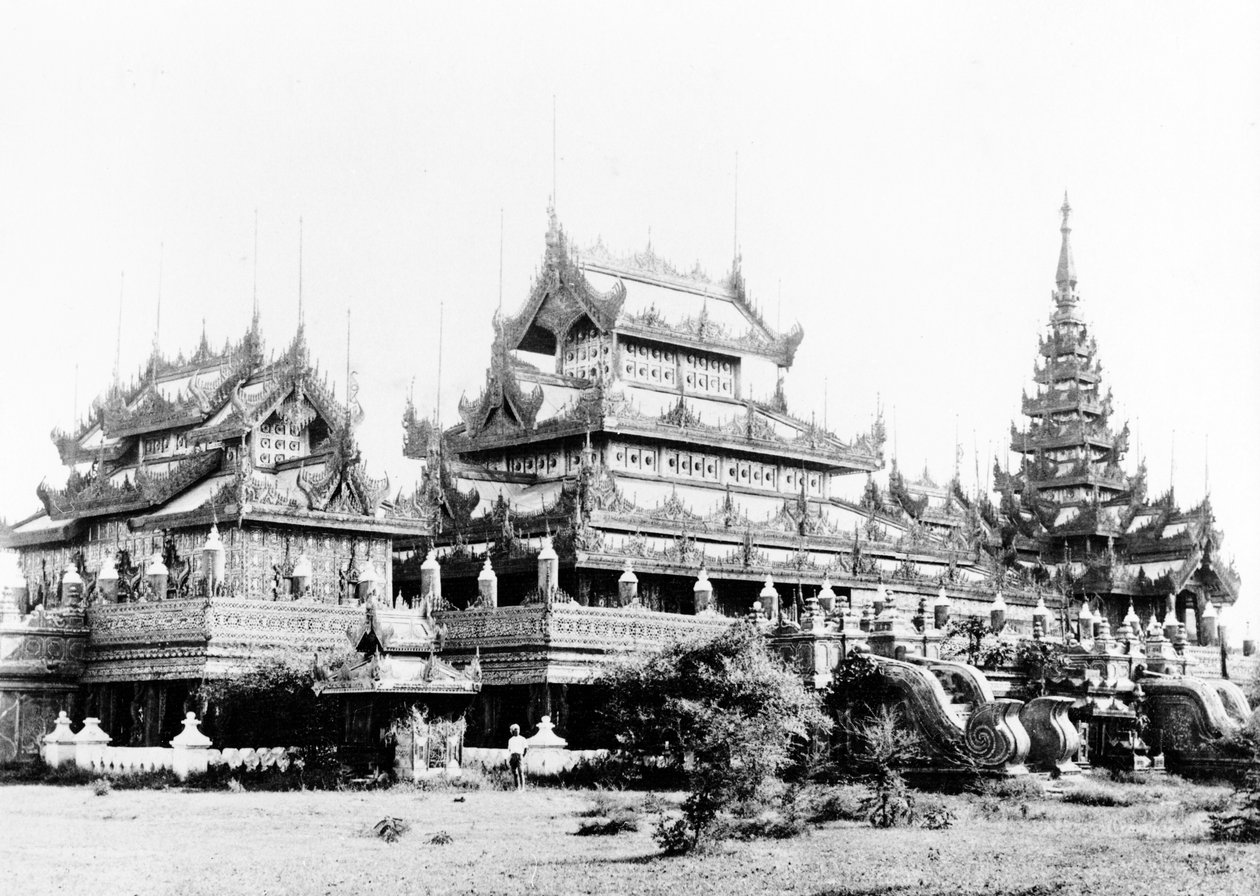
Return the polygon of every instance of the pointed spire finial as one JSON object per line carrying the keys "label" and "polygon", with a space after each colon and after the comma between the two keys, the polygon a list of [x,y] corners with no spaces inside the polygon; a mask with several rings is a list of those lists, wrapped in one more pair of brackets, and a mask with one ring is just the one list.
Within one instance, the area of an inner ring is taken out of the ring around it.
{"label": "pointed spire finial", "polygon": [[1070,237],[1071,229],[1069,222],[1071,208],[1065,191],[1064,202],[1060,210],[1063,217],[1060,229],[1062,236],[1061,250],[1056,275],[1056,283],[1059,288],[1060,297],[1064,298],[1072,295],[1077,282],[1077,278],[1071,246]]}

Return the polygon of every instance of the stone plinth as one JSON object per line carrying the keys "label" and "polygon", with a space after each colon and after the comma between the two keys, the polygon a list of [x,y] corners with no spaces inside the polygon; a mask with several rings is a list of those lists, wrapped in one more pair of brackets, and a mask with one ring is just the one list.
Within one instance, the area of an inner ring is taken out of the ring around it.
{"label": "stone plinth", "polygon": [[543,715],[538,723],[538,731],[532,736],[526,739],[528,747],[524,760],[526,772],[531,775],[554,775],[562,771],[567,761],[567,741],[556,734],[549,715]]}
{"label": "stone plinth", "polygon": [[54,768],[73,762],[75,758],[75,736],[71,730],[71,721],[65,711],[61,711],[55,721],[55,729],[43,737],[42,757],[47,765]]}
{"label": "stone plinth", "polygon": [[188,712],[183,722],[184,728],[170,743],[173,750],[172,769],[179,780],[185,780],[192,774],[204,774],[208,768],[211,740],[198,729],[199,722],[194,713]]}
{"label": "stone plinth", "polygon": [[84,726],[74,737],[75,750],[74,755],[75,764],[79,769],[90,771],[106,747],[111,743],[111,739],[99,726],[99,718],[89,717],[84,719]]}

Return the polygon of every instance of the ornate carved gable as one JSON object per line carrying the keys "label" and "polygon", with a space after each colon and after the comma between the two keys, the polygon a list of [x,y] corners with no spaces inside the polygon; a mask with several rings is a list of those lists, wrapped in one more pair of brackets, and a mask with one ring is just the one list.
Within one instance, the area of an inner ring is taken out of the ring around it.
{"label": "ornate carved gable", "polygon": [[486,386],[476,401],[460,400],[459,411],[464,423],[466,436],[471,439],[486,431],[496,432],[533,429],[544,395],[541,386],[537,386],[529,393],[524,392],[516,376],[507,346],[506,334],[496,318],[496,334],[491,365],[487,372]]}
{"label": "ornate carved gable", "polygon": [[613,327],[626,294],[624,286],[619,283],[606,293],[599,292],[590,285],[571,256],[566,235],[559,226],[553,209],[549,209],[550,223],[543,269],[539,274],[524,307],[518,315],[502,320],[501,330],[507,348],[551,353],[574,325],[585,318],[602,332],[606,332]]}

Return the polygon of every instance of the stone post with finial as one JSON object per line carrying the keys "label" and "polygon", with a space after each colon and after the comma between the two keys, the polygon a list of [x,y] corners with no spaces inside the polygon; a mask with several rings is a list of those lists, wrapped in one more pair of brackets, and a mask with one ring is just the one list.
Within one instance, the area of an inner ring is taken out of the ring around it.
{"label": "stone post with finial", "polygon": [[1214,604],[1208,600],[1201,618],[1198,635],[1200,645],[1206,646],[1213,645],[1218,641],[1219,614]]}
{"label": "stone post with finial", "polygon": [[428,600],[431,607],[436,610],[441,608],[441,582],[440,567],[435,550],[429,550],[420,568],[420,579],[421,597]]}
{"label": "stone post with finial", "polygon": [[191,774],[204,774],[208,768],[208,752],[212,741],[199,730],[199,722],[193,712],[187,712],[183,724],[183,730],[170,742],[173,749],[172,770],[179,780],[186,780]]}
{"label": "stone post with finial", "polygon": [[697,616],[711,609],[713,593],[713,587],[707,575],[707,570],[702,566],[693,587],[694,611]]}
{"label": "stone post with finial", "polygon": [[767,575],[764,586],[759,594],[760,603],[764,608],[771,623],[777,625],[780,607],[780,599],[771,576]]}
{"label": "stone post with finial", "polygon": [[948,597],[944,586],[941,586],[937,597],[933,602],[933,617],[934,627],[938,629],[943,629],[947,628],[950,613],[951,603]]}
{"label": "stone post with finial", "polygon": [[990,626],[994,632],[1000,633],[1003,629],[1006,622],[1007,607],[1000,589],[995,594],[989,610]]}
{"label": "stone post with finial", "polygon": [[486,609],[497,609],[497,575],[492,567],[490,558],[487,556],[477,579],[480,605]]}
{"label": "stone post with finial", "polygon": [[45,763],[52,768],[57,768],[75,760],[75,737],[71,729],[71,721],[64,710],[59,712],[53,731],[43,737],[41,753]]}
{"label": "stone post with finial", "polygon": [[631,560],[627,558],[624,565],[624,569],[618,580],[618,595],[619,605],[623,607],[634,606],[638,604],[638,579],[633,569]]}
{"label": "stone post with finial", "polygon": [[542,538],[542,546],[537,559],[537,589],[540,600],[549,603],[554,599],[558,590],[559,559],[552,542],[550,536]]}

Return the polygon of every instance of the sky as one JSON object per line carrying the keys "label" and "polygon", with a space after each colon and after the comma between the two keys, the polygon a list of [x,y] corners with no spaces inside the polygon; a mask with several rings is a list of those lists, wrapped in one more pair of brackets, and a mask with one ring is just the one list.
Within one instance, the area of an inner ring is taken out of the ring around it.
{"label": "sky", "polygon": [[409,490],[419,469],[401,456],[401,414],[412,383],[418,405],[452,422],[461,393],[476,396],[485,378],[494,308],[519,309],[542,257],[549,198],[575,243],[655,252],[720,277],[739,247],[748,284],[768,320],[807,331],[786,389],[793,410],[817,414],[842,436],[865,430],[881,404],[901,466],[948,479],[959,444],[964,483],[987,482],[1031,375],[1038,337],[1050,314],[1062,194],[1069,191],[1082,312],[1095,335],[1120,422],[1129,420],[1156,494],[1173,484],[1183,506],[1210,497],[1242,576],[1246,613],[1260,623],[1252,583],[1260,583],[1260,464],[1260,352],[1260,5],[1183,3],[937,4],[616,4],[75,4],[10,6],[0,23],[0,294],[4,317],[0,514],[13,521],[36,511],[35,485],[65,477],[46,433],[69,424],[111,380],[121,296],[123,372],[139,369],[157,332],[168,353],[195,348],[203,325],[216,346],[246,329],[256,280],[265,336],[278,349],[291,339],[298,313],[300,227],[302,300],[312,349],[342,388],[349,352],[367,415],[359,437],[373,471]]}

